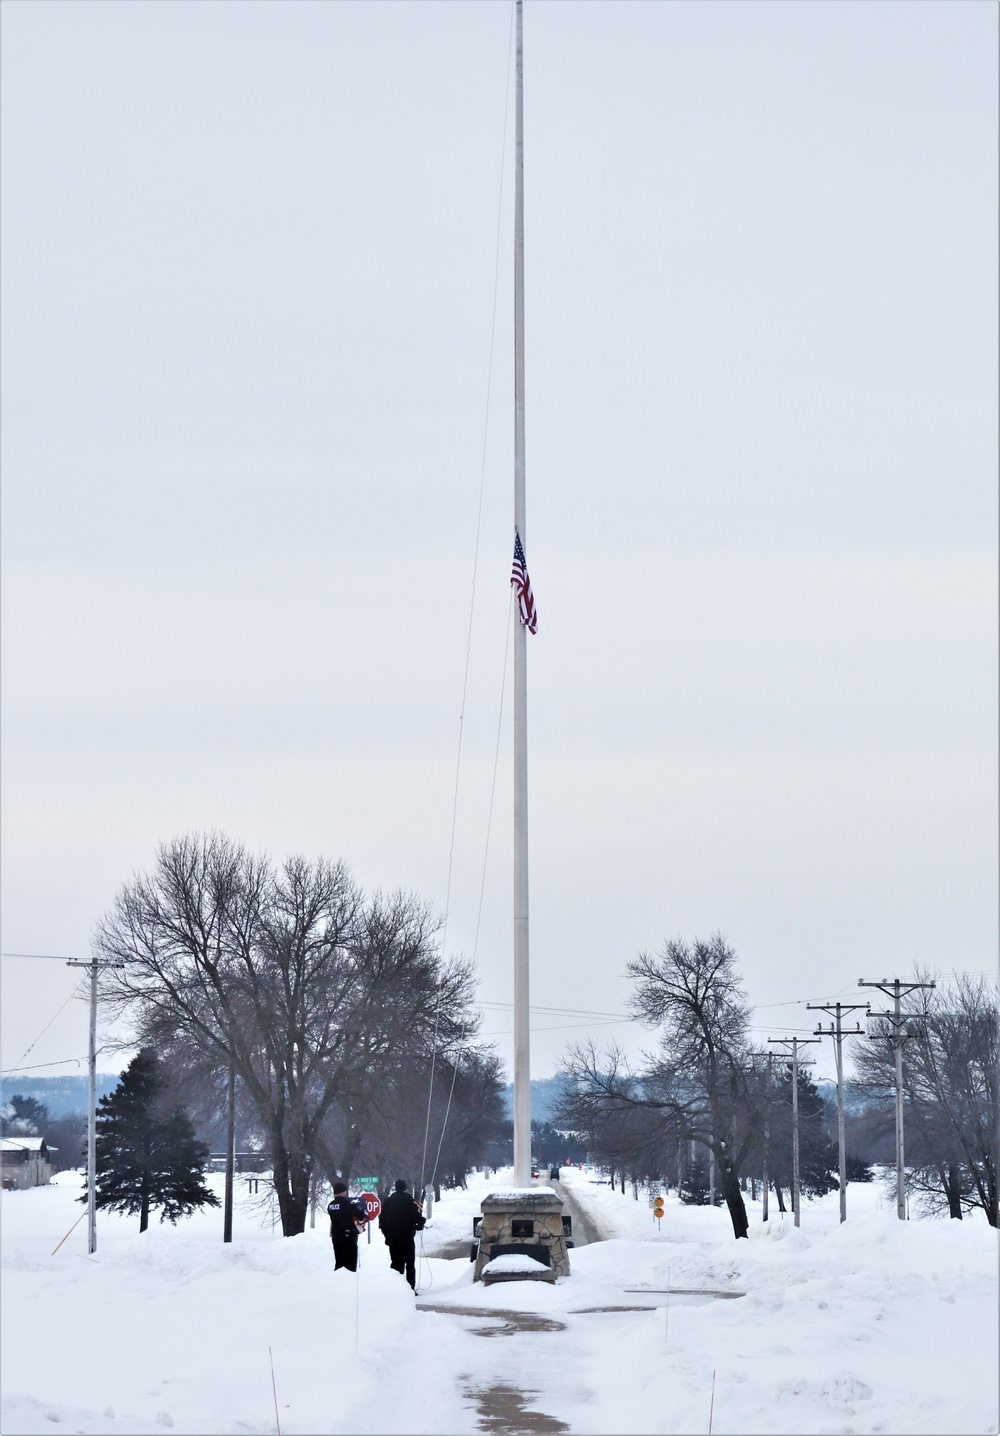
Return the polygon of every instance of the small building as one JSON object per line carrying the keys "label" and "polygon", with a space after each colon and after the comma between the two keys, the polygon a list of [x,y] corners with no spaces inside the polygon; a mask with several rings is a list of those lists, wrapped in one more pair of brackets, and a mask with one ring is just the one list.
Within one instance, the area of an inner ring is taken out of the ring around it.
{"label": "small building", "polygon": [[0,1140],[0,1173],[3,1190],[17,1190],[49,1184],[52,1170],[49,1160],[49,1150],[43,1138],[35,1137],[7,1137]]}
{"label": "small building", "polygon": [[[270,1170],[271,1158],[269,1153],[261,1150],[234,1151],[234,1170],[237,1174],[254,1173],[259,1174]],[[226,1170],[227,1157],[225,1152],[210,1152],[210,1170],[220,1174]]]}

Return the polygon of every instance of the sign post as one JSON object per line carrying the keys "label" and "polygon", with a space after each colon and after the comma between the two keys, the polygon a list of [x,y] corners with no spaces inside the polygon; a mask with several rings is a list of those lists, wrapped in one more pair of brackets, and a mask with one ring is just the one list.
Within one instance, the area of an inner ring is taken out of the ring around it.
{"label": "sign post", "polygon": [[662,1195],[657,1195],[652,1201],[652,1209],[653,1215],[658,1223],[658,1229],[660,1229],[660,1224],[664,1214],[664,1199]]}
{"label": "sign post", "polygon": [[364,1190],[359,1197],[367,1212],[367,1240],[370,1245],[371,1239],[371,1223],[379,1216],[381,1209],[381,1201],[375,1192]]}

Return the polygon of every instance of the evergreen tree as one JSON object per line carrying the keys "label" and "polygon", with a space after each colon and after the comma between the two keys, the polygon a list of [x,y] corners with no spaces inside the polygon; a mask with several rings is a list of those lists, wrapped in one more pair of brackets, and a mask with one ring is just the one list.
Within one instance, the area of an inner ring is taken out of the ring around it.
{"label": "evergreen tree", "polygon": [[[709,1156],[702,1150],[696,1150],[695,1154],[688,1162],[678,1193],[681,1202],[686,1205],[709,1205],[712,1191]],[[716,1182],[715,1205],[719,1206],[723,1199]]]}
{"label": "evergreen tree", "polygon": [[[798,1076],[800,1190],[803,1197],[818,1197],[838,1188],[839,1164],[838,1148],[826,1131],[826,1110],[822,1094],[808,1073],[800,1068]],[[770,1120],[769,1167],[771,1180],[777,1189],[783,1187],[790,1191],[792,1183],[792,1150],[793,1146],[792,1081],[790,1068],[786,1068],[777,1079]]]}
{"label": "evergreen tree", "polygon": [[709,1176],[707,1159],[702,1153],[689,1160],[679,1191],[680,1201],[686,1205],[707,1205],[709,1201]]}
{"label": "evergreen tree", "polygon": [[872,1166],[859,1157],[847,1151],[846,1156],[846,1177],[848,1182],[863,1183],[871,1183],[874,1177]]}
{"label": "evergreen tree", "polygon": [[548,1122],[531,1119],[531,1146],[537,1160],[542,1167],[549,1168],[554,1165],[580,1163],[586,1160],[587,1151],[584,1145],[575,1134],[563,1134]]}
{"label": "evergreen tree", "polygon": [[0,1112],[3,1136],[19,1136],[46,1135],[44,1130],[49,1119],[48,1108],[36,1099],[19,1094],[15,1094]]}
{"label": "evergreen tree", "polygon": [[144,1047],[126,1069],[117,1088],[109,1095],[101,1098],[97,1118],[96,1159],[96,1207],[140,1214],[140,1232],[147,1230],[150,1207],[162,1207],[161,1220],[176,1221],[202,1205],[219,1206],[218,1199],[204,1183],[204,1170],[209,1154],[208,1148],[197,1140],[191,1122],[183,1110],[170,1100],[161,1065],[152,1049]]}

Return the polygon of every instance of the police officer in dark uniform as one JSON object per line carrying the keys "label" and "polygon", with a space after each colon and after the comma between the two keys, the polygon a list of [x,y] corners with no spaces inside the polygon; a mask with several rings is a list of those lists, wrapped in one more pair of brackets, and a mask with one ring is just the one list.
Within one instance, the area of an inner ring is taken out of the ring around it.
{"label": "police officer in dark uniform", "polygon": [[331,1237],[335,1258],[335,1270],[344,1267],[353,1272],[357,1272],[358,1258],[358,1223],[364,1224],[367,1219],[367,1212],[361,1205],[349,1199],[347,1185],[341,1180],[334,1184],[334,1195],[327,1208],[331,1223]]}
{"label": "police officer in dark uniform", "polygon": [[424,1228],[425,1219],[418,1205],[407,1191],[405,1181],[398,1179],[395,1184],[395,1192],[386,1199],[382,1206],[379,1225],[390,1252],[391,1269],[405,1275],[408,1282],[415,1291],[415,1232]]}

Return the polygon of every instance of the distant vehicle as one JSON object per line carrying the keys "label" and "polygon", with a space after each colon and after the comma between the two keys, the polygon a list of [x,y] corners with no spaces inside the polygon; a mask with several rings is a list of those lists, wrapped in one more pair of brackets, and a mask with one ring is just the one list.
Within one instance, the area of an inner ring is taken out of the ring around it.
{"label": "distant vehicle", "polygon": [[531,1174],[532,1178],[536,1178],[540,1177],[540,1170],[537,1166],[533,1166],[531,1170]]}
{"label": "distant vehicle", "polygon": [[549,1175],[550,1179],[560,1180],[560,1167],[554,1164],[550,1169]]}

